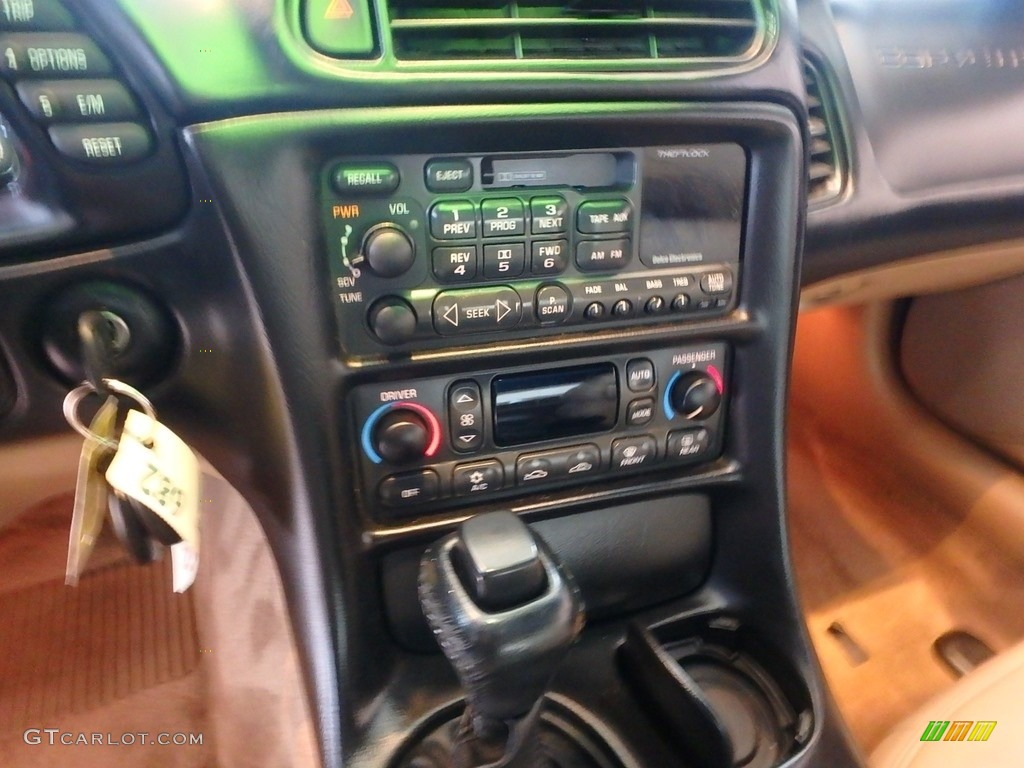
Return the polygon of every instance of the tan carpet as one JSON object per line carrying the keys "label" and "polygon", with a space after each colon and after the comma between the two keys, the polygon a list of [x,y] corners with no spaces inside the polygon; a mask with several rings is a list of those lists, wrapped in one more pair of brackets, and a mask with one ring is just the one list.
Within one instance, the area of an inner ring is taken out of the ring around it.
{"label": "tan carpet", "polygon": [[119,765],[206,768],[213,748],[208,734],[203,745],[155,746],[139,742],[130,746],[109,744],[48,745],[42,733],[43,744],[26,744],[25,729],[58,728],[70,740],[101,733],[104,741],[124,741],[121,734],[147,732],[154,741],[160,733],[202,733],[204,722],[204,686],[199,669],[200,652],[192,594],[176,595],[171,590],[170,560],[143,567],[127,562],[113,539],[102,539],[77,587],[64,586],[64,571],[72,498],[62,495],[36,508],[0,532],[0,764],[8,768],[45,768],[74,765],[84,768]]}
{"label": "tan carpet", "polygon": [[[1013,607],[1024,604],[1024,564],[1010,561],[925,489],[910,487],[896,466],[887,466],[870,453],[854,450],[798,409],[791,417],[789,448],[790,535],[798,586],[813,640],[837,702],[862,749],[869,752],[895,724],[936,693],[952,685],[954,678],[930,651],[933,640],[947,630],[959,628],[972,632],[998,651],[1024,638],[1024,614]],[[859,664],[826,629],[838,621],[869,656]]]}

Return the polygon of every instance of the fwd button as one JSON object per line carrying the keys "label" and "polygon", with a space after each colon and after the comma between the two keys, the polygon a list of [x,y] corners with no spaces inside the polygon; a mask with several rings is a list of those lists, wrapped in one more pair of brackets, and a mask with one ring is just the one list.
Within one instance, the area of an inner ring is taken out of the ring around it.
{"label": "fwd button", "polygon": [[519,323],[522,313],[522,302],[518,292],[504,285],[499,287],[448,291],[438,294],[433,305],[433,320],[436,331],[442,335],[458,335],[500,330],[514,327]]}

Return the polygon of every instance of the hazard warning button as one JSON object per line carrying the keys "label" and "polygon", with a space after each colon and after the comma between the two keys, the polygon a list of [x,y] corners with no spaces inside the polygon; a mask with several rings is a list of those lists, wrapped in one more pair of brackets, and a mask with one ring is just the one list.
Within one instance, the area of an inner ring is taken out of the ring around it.
{"label": "hazard warning button", "polygon": [[370,0],[304,0],[304,18],[306,35],[312,47],[325,54],[340,57],[368,57],[374,55],[377,49],[373,18],[370,8]]}

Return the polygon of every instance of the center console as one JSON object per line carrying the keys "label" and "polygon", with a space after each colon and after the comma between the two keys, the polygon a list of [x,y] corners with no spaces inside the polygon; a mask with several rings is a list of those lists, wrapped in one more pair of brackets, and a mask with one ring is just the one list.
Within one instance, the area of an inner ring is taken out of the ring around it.
{"label": "center console", "polygon": [[[271,203],[232,208],[235,230],[255,234],[237,243],[265,315],[275,368],[286,372],[303,472],[325,478],[324,493],[310,503],[325,516],[316,544],[341,575],[332,594],[336,653],[316,675],[339,682],[342,758],[347,768],[405,767],[435,748],[454,751],[478,680],[461,666],[484,658],[489,631],[517,649],[544,628],[499,615],[531,616],[544,591],[535,583],[501,609],[487,608],[488,596],[448,603],[450,572],[426,597],[423,565],[444,541],[471,558],[450,562],[460,582],[479,585],[493,562],[534,574],[531,540],[569,573],[587,624],[556,666],[530,716],[553,751],[587,742],[586,754],[608,766],[848,765],[848,753],[803,630],[785,555],[782,464],[784,404],[803,212],[801,127],[790,108],[764,103],[615,103],[393,108],[354,114],[323,112],[307,120],[275,116],[198,127],[188,139],[214,175],[216,198]],[[484,523],[510,513],[530,529],[506,540]],[[459,653],[435,640],[455,625],[473,632]],[[265,495],[285,510],[294,502],[268,480]],[[503,656],[486,668],[505,676]]]}

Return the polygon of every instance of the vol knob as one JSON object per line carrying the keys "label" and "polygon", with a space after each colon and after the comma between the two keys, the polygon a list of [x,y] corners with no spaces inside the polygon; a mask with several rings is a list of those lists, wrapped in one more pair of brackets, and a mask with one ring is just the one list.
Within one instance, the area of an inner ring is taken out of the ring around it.
{"label": "vol knob", "polygon": [[412,409],[399,407],[383,414],[375,426],[373,434],[375,447],[379,455],[385,460],[394,464],[402,464],[412,462],[425,456],[432,439],[431,429],[424,417]]}
{"label": "vol knob", "polygon": [[403,229],[393,224],[380,224],[371,228],[364,237],[361,250],[367,265],[372,272],[381,277],[390,278],[402,275],[412,267],[415,256],[415,249],[413,241]]}
{"label": "vol knob", "polygon": [[709,418],[717,411],[721,404],[722,396],[717,383],[710,375],[702,371],[691,371],[681,375],[674,381],[670,393],[670,400],[674,410],[685,418],[693,420]]}

